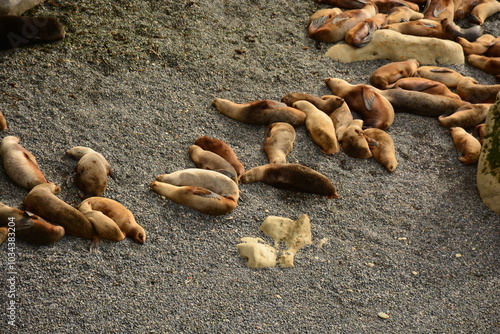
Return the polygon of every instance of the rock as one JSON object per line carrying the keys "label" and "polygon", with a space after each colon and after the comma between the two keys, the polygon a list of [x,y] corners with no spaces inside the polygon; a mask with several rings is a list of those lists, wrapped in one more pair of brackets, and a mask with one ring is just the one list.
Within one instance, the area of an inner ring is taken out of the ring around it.
{"label": "rock", "polygon": [[248,260],[246,264],[248,267],[255,268],[264,268],[274,266],[276,265],[276,250],[271,246],[267,244],[260,238],[245,237],[241,239],[242,243],[238,244],[237,246],[240,256],[247,258]]}

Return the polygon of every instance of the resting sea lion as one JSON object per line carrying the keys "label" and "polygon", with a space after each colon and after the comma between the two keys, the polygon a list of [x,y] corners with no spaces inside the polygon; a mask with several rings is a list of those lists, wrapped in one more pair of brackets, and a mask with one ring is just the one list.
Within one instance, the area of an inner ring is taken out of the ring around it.
{"label": "resting sea lion", "polygon": [[405,22],[395,23],[388,25],[383,26],[382,29],[387,29],[395,31],[407,35],[417,36],[424,37],[430,37],[442,39],[446,39],[447,37],[443,30],[440,22],[428,19],[422,19],[418,20]]}
{"label": "resting sea lion", "polygon": [[394,84],[393,88],[398,88],[408,90],[423,92],[429,94],[437,95],[446,96],[451,98],[460,99],[459,95],[454,93],[444,84],[440,82],[418,77],[409,77],[407,78],[401,78]]}
{"label": "resting sea lion", "polygon": [[472,164],[478,161],[481,150],[481,145],[479,141],[475,137],[468,133],[461,127],[453,127],[449,130],[458,153],[460,153],[459,160],[465,164]]}
{"label": "resting sea lion", "polygon": [[470,103],[461,107],[455,112],[450,115],[442,115],[438,117],[438,120],[441,125],[448,128],[453,127],[460,127],[465,129],[473,127],[477,125],[485,120],[488,112],[492,104],[481,104],[483,103],[474,104]]}
{"label": "resting sea lion", "polygon": [[308,36],[310,37],[320,28],[327,22],[332,22],[333,18],[342,12],[342,10],[338,8],[328,8],[324,9],[321,9],[317,11],[310,17],[308,25]]}
{"label": "resting sea lion", "polygon": [[199,146],[203,149],[214,153],[220,156],[230,163],[233,167],[237,173],[238,178],[245,172],[245,168],[238,159],[233,149],[226,143],[224,141],[206,136],[199,136],[195,141],[195,145]]}
{"label": "resting sea lion", "polygon": [[395,23],[397,23],[421,19],[425,16],[423,14],[417,11],[413,10],[408,7],[402,6],[392,8],[387,14],[387,18],[383,25],[389,25]]}
{"label": "resting sea lion", "polygon": [[357,24],[346,33],[345,38],[346,43],[355,47],[359,48],[364,46],[371,41],[374,32],[379,29],[385,21],[387,16],[386,14],[378,14]]}
{"label": "resting sea lion", "polygon": [[266,129],[266,137],[264,143],[264,150],[267,156],[270,163],[286,163],[286,158],[291,151],[292,150],[296,135],[295,129],[290,124],[282,122],[278,122],[269,125]]}
{"label": "resting sea lion", "polygon": [[277,188],[322,195],[330,199],[339,197],[331,181],[324,175],[308,167],[298,164],[268,164],[262,166],[256,167],[249,170],[240,178],[243,183],[262,182]]}
{"label": "resting sea lion", "polygon": [[352,114],[346,102],[344,101],[341,106],[334,111],[329,115],[332,120],[335,130],[337,139],[339,142],[342,141],[343,136],[346,129],[350,124],[352,122],[353,118]]}
{"label": "resting sea lion", "polygon": [[2,141],[0,145],[0,155],[2,159],[4,168],[7,175],[13,182],[19,186],[29,190],[35,186],[42,183],[46,183],[47,181],[40,169],[35,157],[27,150],[19,144],[20,138],[13,136],[7,136]]}
{"label": "resting sea lion", "polygon": [[101,211],[93,210],[91,207],[89,202],[82,202],[77,209],[82,212],[92,225],[97,233],[96,239],[99,238],[114,241],[121,241],[126,237],[117,224],[112,219],[105,215]]}
{"label": "resting sea lion", "polygon": [[499,75],[500,73],[500,57],[490,57],[472,54],[468,56],[468,60],[469,64],[486,72],[495,75]]}
{"label": "resting sea lion", "polygon": [[63,40],[65,36],[65,32],[63,27],[59,21],[55,18],[49,17],[33,17],[9,15],[0,16],[0,50],[15,48],[31,43],[40,42],[50,42]]}
{"label": "resting sea lion", "polygon": [[234,181],[238,183],[238,178],[237,173],[233,166],[229,162],[219,155],[208,150],[204,150],[199,146],[195,144],[190,146],[189,151],[190,156],[195,165],[199,168],[221,172],[222,171]]}
{"label": "resting sea lion", "polygon": [[367,159],[373,157],[372,151],[370,150],[368,142],[363,130],[362,131],[363,121],[358,119],[354,119],[344,133],[344,135],[341,143],[343,151],[350,157]]}
{"label": "resting sea lion", "polygon": [[409,8],[414,11],[418,11],[419,10],[419,6],[415,1],[395,0],[373,0],[372,2],[375,4],[378,9],[379,13],[387,13],[393,10],[391,9],[404,7]]}
{"label": "resting sea lion", "polygon": [[8,129],[7,123],[5,118],[2,112],[0,110],[0,131]]}
{"label": "resting sea lion", "polygon": [[392,88],[393,84],[400,79],[406,77],[410,77],[414,75],[420,65],[418,61],[414,59],[409,59],[409,60],[397,62],[393,62],[382,66],[373,72],[370,78],[370,81],[372,85],[380,89],[385,89]]}
{"label": "resting sea lion", "polygon": [[462,46],[464,53],[468,55],[473,54],[481,55],[487,52],[491,46],[498,42],[493,35],[489,34],[484,34],[479,37],[473,42],[468,41],[465,37],[457,37],[456,42]]}
{"label": "resting sea lion", "polygon": [[445,84],[449,88],[456,88],[458,84],[464,77],[459,73],[453,70],[447,68],[435,66],[421,66],[417,68],[417,69],[414,75],[420,77],[440,82]]}
{"label": "resting sea lion", "polygon": [[500,11],[500,2],[497,0],[482,0],[479,4],[474,7],[471,12],[470,20],[475,23],[480,24],[484,23],[485,19]]}
{"label": "resting sea lion", "polygon": [[282,98],[281,101],[282,102],[291,107],[292,107],[294,103],[298,101],[303,100],[307,101],[311,103],[319,109],[329,115],[338,108],[344,103],[343,99],[337,96],[332,95],[324,96],[320,98],[316,96],[308,94],[302,93],[289,93]]}
{"label": "resting sea lion", "polygon": [[267,125],[276,122],[287,122],[294,126],[300,126],[304,124],[306,116],[304,113],[294,108],[286,106],[285,104],[277,101],[269,100],[262,100],[254,101],[242,104],[235,103],[231,101],[223,99],[215,99],[212,104],[215,108],[225,115],[246,124],[256,124]]}
{"label": "resting sea lion", "polygon": [[369,138],[369,147],[374,157],[387,171],[392,172],[396,169],[398,163],[395,156],[395,152],[394,143],[390,135],[386,132],[382,130],[374,128],[364,130],[365,136]]}
{"label": "resting sea lion", "polygon": [[333,6],[342,8],[347,9],[358,9],[363,8],[366,4],[366,0],[315,0],[316,3],[332,5]]}
{"label": "resting sea lion", "polygon": [[426,19],[440,21],[444,19],[448,19],[453,21],[454,17],[455,10],[455,6],[454,0],[429,0],[423,12],[425,20]]}
{"label": "resting sea lion", "polygon": [[456,91],[459,96],[464,100],[473,103],[494,103],[497,93],[500,92],[500,84],[494,85],[483,85],[479,84],[476,80],[470,77],[466,77],[460,81],[457,87]]}
{"label": "resting sea lion", "polygon": [[485,56],[492,57],[500,57],[500,37],[497,37],[493,42],[494,44],[489,47],[485,54]]}
{"label": "resting sea lion", "polygon": [[476,25],[468,28],[462,28],[455,24],[453,20],[447,19],[443,19],[441,22],[442,28],[448,39],[455,41],[459,37],[464,38],[470,42],[473,42],[483,35],[484,29],[480,25]]}

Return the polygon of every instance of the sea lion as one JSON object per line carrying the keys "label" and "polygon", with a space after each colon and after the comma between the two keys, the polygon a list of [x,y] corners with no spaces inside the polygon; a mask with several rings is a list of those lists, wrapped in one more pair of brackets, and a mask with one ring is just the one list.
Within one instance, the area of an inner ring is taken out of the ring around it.
{"label": "sea lion", "polygon": [[299,126],[304,125],[306,115],[301,111],[287,106],[283,103],[271,100],[259,100],[240,104],[224,99],[217,98],[213,101],[212,105],[218,110],[225,115],[246,124],[255,124],[268,125],[275,122],[287,122],[294,126]]}
{"label": "sea lion", "polygon": [[116,201],[111,199],[100,197],[89,197],[82,202],[80,206],[85,203],[89,204],[92,210],[100,211],[105,215],[113,220],[123,233],[128,237],[138,243],[143,244],[146,239],[146,234],[143,228],[136,221],[132,212]]}
{"label": "sea lion", "polygon": [[31,244],[42,245],[48,245],[57,242],[64,236],[65,232],[64,227],[53,225],[35,215],[30,215],[19,209],[10,207],[0,202],[0,227],[6,227],[9,232],[9,224],[12,221],[14,225],[14,229],[10,231],[15,233],[16,240],[17,239],[25,241]]}
{"label": "sea lion", "polygon": [[[335,110],[329,115],[332,120],[336,133],[337,141],[341,142],[345,131],[352,121],[353,117],[351,112],[346,102],[342,99],[344,101],[340,107]],[[335,97],[339,98],[334,95],[330,95]],[[324,98],[328,96],[324,96]]]}
{"label": "sea lion", "polygon": [[464,77],[459,73],[455,71],[448,68],[441,67],[435,66],[419,66],[414,74],[414,76],[420,77],[440,82],[445,84],[449,88],[456,88],[458,84]]}
{"label": "sea lion", "polygon": [[195,165],[199,168],[221,172],[230,177],[233,181],[238,182],[238,178],[237,173],[233,166],[226,160],[222,157],[215,153],[208,150],[204,150],[199,146],[195,144],[190,146],[189,151],[190,156]]}
{"label": "sea lion", "polygon": [[231,164],[237,173],[238,178],[245,172],[245,168],[238,159],[233,149],[226,143],[224,141],[206,136],[199,136],[195,141],[195,145],[199,146],[203,149],[215,153],[223,158]]}
{"label": "sea lion", "polygon": [[383,26],[382,29],[386,29],[398,32],[407,35],[432,38],[446,39],[447,37],[442,28],[441,22],[428,19],[421,19],[419,20],[405,22],[395,23],[388,25]]}
{"label": "sea lion", "polygon": [[457,25],[451,20],[447,19],[443,19],[441,22],[442,28],[448,39],[455,41],[459,37],[464,38],[470,42],[473,42],[483,35],[484,29],[479,25],[475,25],[471,27],[467,28],[462,28]]}
{"label": "sea lion", "polygon": [[232,196],[228,195],[224,196],[204,188],[191,186],[179,186],[157,181],[153,181],[150,185],[153,190],[157,193],[168,198],[176,203],[183,205],[200,212],[211,215],[224,215],[234,210],[237,205],[237,201]]}
{"label": "sea lion", "polygon": [[20,15],[44,1],[45,0],[9,0],[5,1],[0,1],[0,15]]}
{"label": "sea lion", "polygon": [[359,119],[354,119],[344,133],[344,135],[341,144],[344,153],[351,157],[367,159],[372,157],[373,154],[369,147],[367,139],[362,128],[363,124],[363,121]]}
{"label": "sea lion", "polygon": [[388,64],[382,66],[375,70],[372,74],[370,78],[370,83],[374,86],[380,89],[385,89],[392,88],[395,82],[402,78],[406,77],[410,77],[414,75],[420,65],[418,61],[414,59],[409,59],[409,60],[397,62],[392,62]]}
{"label": "sea lion", "polygon": [[454,93],[444,84],[440,82],[418,77],[409,77],[407,78],[401,78],[394,84],[393,88],[398,88],[408,90],[423,92],[429,94],[437,95],[446,96],[451,98],[460,99],[459,95]]}
{"label": "sea lion", "polygon": [[483,85],[479,84],[474,78],[466,77],[460,81],[457,87],[456,91],[459,96],[464,100],[473,103],[494,103],[497,93],[500,92],[500,84],[494,85]]}
{"label": "sea lion", "polygon": [[468,62],[469,64],[486,72],[495,75],[499,75],[500,73],[500,57],[489,57],[480,55],[476,55],[472,54],[468,56]]}
{"label": "sea lion", "polygon": [[305,124],[308,131],[313,141],[321,148],[321,152],[325,154],[334,154],[339,152],[339,147],[333,122],[329,116],[314,106],[314,105],[307,101],[297,101],[292,106],[305,112],[307,116]]}
{"label": "sea lion", "polygon": [[388,128],[394,121],[394,109],[387,99],[381,95],[378,89],[369,85],[352,85],[342,79],[332,78],[325,79],[325,83],[330,90],[336,95],[344,98],[350,109],[352,111],[359,113],[364,118],[364,127],[375,127],[384,130]]}
{"label": "sea lion", "polygon": [[81,202],[77,209],[85,215],[94,228],[97,234],[95,238],[98,244],[97,238],[99,238],[114,241],[119,241],[124,240],[126,236],[121,230],[114,220],[110,218],[102,213],[101,211],[93,210],[89,202]]}
{"label": "sea lion", "polygon": [[310,94],[302,93],[289,93],[282,98],[281,101],[282,102],[291,107],[292,107],[294,103],[298,101],[303,100],[307,101],[313,104],[317,108],[322,111],[329,115],[338,108],[344,103],[343,99],[337,96],[331,95],[321,97],[321,98]]}
{"label": "sea lion", "polygon": [[482,103],[474,104],[470,103],[461,107],[455,112],[449,115],[442,115],[437,118],[441,126],[448,127],[461,127],[465,129],[473,127],[479,124],[485,120],[487,115],[488,111],[492,104],[486,103]]}
{"label": "sea lion", "polygon": [[359,48],[364,46],[371,41],[374,32],[379,29],[386,20],[387,14],[378,14],[357,24],[346,33],[345,38],[346,43],[355,47]]}
{"label": "sea lion", "polygon": [[408,7],[402,6],[398,6],[400,7],[395,7],[390,10],[387,14],[386,20],[383,25],[389,25],[395,23],[397,23],[421,19],[425,16],[418,11],[413,10]]}
{"label": "sea lion", "polygon": [[479,37],[473,42],[468,41],[465,37],[457,37],[456,42],[462,46],[464,53],[468,55],[473,54],[481,55],[487,52],[491,46],[498,42],[494,36],[490,34],[484,34]]}
{"label": "sea lion", "polygon": [[493,41],[493,45],[491,45],[485,53],[485,56],[490,57],[500,57],[500,37],[498,37]]}
{"label": "sea lion", "polygon": [[85,196],[102,196],[106,189],[108,184],[108,175],[112,175],[111,171],[111,167],[105,158],[99,153],[90,148],[81,146],[77,146],[66,151],[66,154],[78,160],[75,170],[76,172],[75,179],[77,187],[83,192]]}
{"label": "sea lion", "polygon": [[390,135],[386,132],[382,130],[375,128],[365,129],[364,132],[365,136],[369,138],[369,147],[374,157],[387,171],[392,172],[397,168],[398,164],[395,155],[395,150],[394,143]]}
{"label": "sea lion", "polygon": [[39,167],[35,157],[27,150],[19,144],[20,138],[13,136],[7,136],[2,141],[0,145],[0,155],[2,159],[4,168],[7,175],[15,184],[29,190],[39,184],[46,183],[47,181]]}
{"label": "sea lion", "polygon": [[338,8],[324,8],[326,9],[321,9],[317,11],[310,17],[308,25],[308,36],[310,37],[321,27],[327,22],[329,21],[331,22],[333,18],[342,12],[342,10]]}
{"label": "sea lion", "polygon": [[473,136],[460,127],[453,127],[449,130],[458,153],[460,153],[459,160],[465,164],[472,164],[478,161],[481,150],[481,145],[479,141]]}
{"label": "sea lion", "polygon": [[333,6],[342,8],[347,9],[358,9],[363,8],[366,4],[367,0],[315,0],[316,3],[332,5]]}
{"label": "sea lion", "polygon": [[241,178],[242,183],[262,182],[277,188],[294,191],[310,193],[325,196],[330,199],[339,197],[331,181],[324,175],[308,167],[298,164],[289,164],[269,164],[253,168],[247,171]]}
{"label": "sea lion", "polygon": [[0,50],[15,48],[31,43],[42,42],[51,42],[63,40],[65,36],[64,28],[56,18],[39,16],[40,17],[33,17],[9,15],[0,16]]}
{"label": "sea lion", "polygon": [[237,202],[239,198],[239,191],[238,186],[235,182],[225,175],[214,171],[194,168],[179,170],[169,174],[157,175],[156,180],[158,181],[178,186],[190,186],[204,188],[216,193],[225,197],[232,197]]}
{"label": "sea lion", "polygon": [[266,137],[264,141],[264,150],[270,163],[286,163],[286,158],[292,150],[296,136],[295,129],[290,124],[282,122],[277,122],[269,125],[266,129]]}
{"label": "sea lion", "polygon": [[486,19],[496,13],[500,12],[500,2],[497,0],[481,0],[479,4],[474,7],[471,12],[470,19],[473,22],[482,25]]}
{"label": "sea lion", "polygon": [[0,131],[8,129],[7,123],[5,118],[2,112],[0,110]]}
{"label": "sea lion", "polygon": [[423,11],[424,19],[440,21],[444,19],[448,19],[452,21],[454,17],[455,9],[455,5],[454,0],[429,0],[426,6]]}
{"label": "sea lion", "polygon": [[63,226],[67,234],[87,239],[92,239],[95,235],[95,231],[92,225],[82,213],[56,196],[61,189],[53,183],[43,183],[36,186],[28,193],[24,200],[24,204],[26,211],[32,212],[51,223]]}

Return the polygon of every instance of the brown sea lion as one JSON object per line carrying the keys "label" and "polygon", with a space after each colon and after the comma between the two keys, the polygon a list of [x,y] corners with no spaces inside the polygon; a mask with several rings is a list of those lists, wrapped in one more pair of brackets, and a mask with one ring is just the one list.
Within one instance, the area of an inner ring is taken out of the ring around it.
{"label": "brown sea lion", "polygon": [[343,99],[337,96],[331,95],[321,97],[321,98],[310,94],[302,93],[289,93],[282,98],[281,101],[282,102],[291,107],[292,107],[294,103],[298,101],[303,100],[307,101],[311,103],[319,109],[329,115],[338,108],[344,103]]}
{"label": "brown sea lion", "polygon": [[266,137],[264,141],[264,150],[270,163],[286,163],[286,158],[292,150],[296,136],[295,129],[290,124],[282,122],[277,122],[269,125],[266,129]]}
{"label": "brown sea lion", "polygon": [[494,44],[490,46],[486,52],[485,51],[485,56],[492,57],[500,57],[500,37],[497,37],[494,41],[493,40]]}
{"label": "brown sea lion", "polygon": [[4,50],[23,46],[27,44],[39,42],[50,42],[63,40],[65,36],[65,32],[63,27],[59,21],[55,18],[49,17],[35,17],[8,15],[0,16],[0,50]]}
{"label": "brown sea lion", "polygon": [[242,183],[262,182],[277,188],[294,191],[310,193],[325,196],[330,199],[339,197],[331,181],[324,175],[308,167],[298,164],[289,164],[269,164],[253,168],[247,171],[241,178]]}
{"label": "brown sea lion", "polygon": [[199,136],[195,141],[195,145],[199,146],[203,149],[214,153],[220,156],[230,163],[233,167],[237,173],[238,178],[245,172],[245,168],[238,159],[233,149],[226,143],[224,141],[206,136]]}
{"label": "brown sea lion", "polygon": [[378,89],[369,85],[352,85],[342,79],[332,78],[325,79],[325,83],[330,90],[336,95],[344,98],[350,109],[352,111],[359,113],[364,118],[364,127],[375,127],[384,130],[388,128],[394,121],[394,109],[387,99],[383,97]]}
{"label": "brown sea lion", "polygon": [[[346,102],[344,101],[341,106],[334,111],[329,115],[332,120],[336,133],[337,141],[341,142],[345,131],[352,121],[353,117],[351,112]],[[338,98],[336,95],[332,95],[333,96]],[[324,98],[328,96],[324,96]]]}
{"label": "brown sea lion", "polygon": [[235,210],[238,201],[230,196],[224,196],[204,188],[191,186],[179,186],[157,181],[153,181],[150,185],[153,190],[157,193],[168,198],[176,203],[183,205],[200,212],[211,215],[223,215]]}
{"label": "brown sea lion", "polygon": [[277,101],[269,100],[259,100],[240,104],[224,99],[217,98],[213,101],[212,105],[218,110],[225,115],[246,124],[256,124],[267,125],[276,122],[286,122],[294,126],[299,126],[304,125],[306,115],[302,112],[294,108],[286,106],[285,104]]}
{"label": "brown sea lion", "polygon": [[0,145],[0,155],[2,159],[4,168],[7,175],[13,182],[19,186],[29,190],[35,186],[42,183],[46,183],[47,181],[40,169],[35,157],[27,150],[19,144],[20,138],[13,136],[7,136],[2,141]]}
{"label": "brown sea lion", "polygon": [[500,12],[500,2],[497,0],[481,0],[479,4],[474,7],[471,12],[470,20],[475,23],[479,24],[483,24],[486,19],[496,13]]}
{"label": "brown sea lion", "polygon": [[126,236],[116,223],[112,219],[105,215],[101,211],[93,210],[91,207],[89,202],[83,202],[79,204],[78,210],[84,214],[94,228],[97,234],[96,238],[104,239],[114,241],[119,241],[124,240]]}
{"label": "brown sea lion", "polygon": [[401,78],[394,84],[393,88],[398,88],[408,90],[423,92],[429,94],[437,95],[446,96],[451,98],[460,99],[459,95],[454,93],[444,84],[440,82],[418,77],[409,77],[407,78]]}
{"label": "brown sea lion", "polygon": [[190,146],[189,151],[190,156],[195,165],[199,168],[221,172],[230,177],[233,181],[238,182],[238,178],[237,173],[233,166],[229,162],[219,155],[208,150],[204,150],[199,146],[195,144]]}
{"label": "brown sea lion", "polygon": [[439,21],[446,19],[453,21],[454,17],[455,9],[455,5],[454,0],[429,0],[426,6],[423,11],[424,19],[434,20]]}
{"label": "brown sea lion", "polygon": [[450,133],[457,151],[461,155],[457,158],[465,164],[472,164],[478,161],[481,150],[481,145],[479,141],[473,136],[460,127],[450,127]]}
{"label": "brown sea lion", "polygon": [[366,135],[369,139],[369,147],[372,152],[373,156],[387,171],[392,172],[397,168],[398,164],[397,160],[396,160],[394,143],[390,135],[386,132],[382,130],[375,128],[372,128],[364,130],[365,137]]}
{"label": "brown sea lion", "polygon": [[363,121],[358,119],[354,119],[344,133],[344,135],[341,143],[344,153],[351,157],[367,159],[373,157],[372,151],[370,150],[368,142],[363,130],[362,131]]}
{"label": "brown sea lion", "polygon": [[0,110],[0,131],[8,129],[7,123],[5,118],[2,112]]}
{"label": "brown sea lion", "polygon": [[500,90],[500,84],[494,85],[483,85],[479,84],[474,78],[466,77],[460,81],[457,87],[456,91],[459,96],[464,100],[473,103],[494,103],[497,95]]}
{"label": "brown sea lion", "polygon": [[402,6],[398,6],[400,7],[395,7],[390,10],[387,14],[387,18],[383,25],[389,25],[394,23],[398,23],[416,20],[421,19],[425,16],[418,11],[413,10],[408,7]]}
{"label": "brown sea lion", "polygon": [[447,19],[443,19],[441,22],[442,28],[448,39],[455,41],[459,37],[464,38],[470,42],[476,41],[479,37],[483,35],[484,29],[479,25],[475,25],[471,27],[467,28],[462,28],[455,24],[453,20]]}
{"label": "brown sea lion", "polygon": [[296,101],[293,106],[294,107],[305,112],[307,116],[305,124],[308,131],[313,141],[321,148],[321,152],[325,154],[334,154],[340,151],[333,122],[329,116],[317,108],[311,103],[307,101]]}
{"label": "brown sea lion", "polygon": [[464,77],[459,73],[451,69],[437,66],[419,66],[414,74],[414,76],[420,77],[444,83],[448,88],[456,88],[458,84]]}
{"label": "brown sea lion", "polygon": [[480,55],[476,55],[472,54],[468,56],[468,60],[469,64],[486,72],[495,75],[499,75],[500,73],[500,57],[489,57]]}
{"label": "brown sea lion", "polygon": [[374,32],[379,29],[386,20],[387,14],[378,14],[357,24],[346,33],[345,38],[346,43],[355,47],[359,48],[364,46],[371,41]]}
{"label": "brown sea lion", "polygon": [[99,153],[90,148],[82,146],[77,146],[66,151],[66,154],[78,160],[75,170],[76,172],[75,179],[77,187],[83,192],[85,196],[102,196],[106,189],[108,184],[108,175],[111,175],[111,167],[105,158]]}
{"label": "brown sea lion", "polygon": [[483,144],[483,143],[485,135],[485,128],[486,124],[484,123],[483,123],[475,126],[472,133],[479,141],[481,144],[482,146]]}
{"label": "brown sea lion", "polygon": [[332,22],[333,18],[342,12],[342,10],[338,8],[324,8],[326,9],[321,9],[317,11],[310,17],[308,25],[308,36],[310,37],[320,28],[327,22]]}
{"label": "brown sea lion", "polygon": [[393,62],[382,66],[375,70],[372,74],[370,78],[370,83],[374,86],[380,89],[385,89],[392,88],[395,82],[402,78],[407,77],[412,77],[418,69],[420,65],[418,61],[414,59],[409,59],[409,60],[397,62]]}
{"label": "brown sea lion", "polygon": [[391,11],[392,9],[397,8],[406,7],[404,8],[409,8],[414,11],[419,11],[419,6],[415,1],[393,0],[373,0],[372,2],[375,4],[378,9],[379,13],[387,13]]}
{"label": "brown sea lion", "polygon": [[466,39],[462,37],[457,37],[456,42],[462,46],[464,53],[468,55],[473,54],[481,55],[487,52],[491,46],[495,45],[500,39],[497,41],[493,35],[489,34],[484,34],[479,37],[473,42],[471,42]]}
{"label": "brown sea lion", "polygon": [[146,241],[146,234],[143,228],[136,221],[131,211],[130,211],[117,201],[111,199],[100,197],[90,197],[85,199],[80,206],[85,203],[89,203],[92,210],[100,211],[105,215],[113,220],[124,234],[136,242],[142,244]]}
{"label": "brown sea lion", "polygon": [[430,37],[442,39],[446,39],[447,37],[443,30],[440,22],[428,19],[421,19],[419,20],[397,23],[392,24],[383,26],[382,29],[387,29],[399,32],[403,34],[408,35],[424,37]]}
{"label": "brown sea lion", "polygon": [[342,8],[347,9],[358,9],[362,8],[366,5],[367,1],[365,0],[315,0],[316,3],[332,5],[333,6]]}
{"label": "brown sea lion", "polygon": [[479,124],[485,120],[488,112],[492,104],[488,104],[480,103],[475,104],[471,103],[461,107],[455,112],[449,115],[442,115],[437,118],[441,126],[448,127],[461,127],[465,129],[473,127]]}

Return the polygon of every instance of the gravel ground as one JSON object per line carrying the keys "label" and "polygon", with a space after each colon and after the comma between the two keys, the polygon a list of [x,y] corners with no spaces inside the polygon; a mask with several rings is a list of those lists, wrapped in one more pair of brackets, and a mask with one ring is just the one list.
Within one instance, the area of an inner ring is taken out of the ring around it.
{"label": "gravel ground", "polygon": [[[0,52],[0,106],[11,128],[0,134],[20,136],[22,145],[35,155],[46,177],[62,187],[59,197],[76,206],[80,199],[70,176],[76,162],[63,153],[76,145],[90,146],[107,157],[116,176],[104,195],[127,206],[148,234],[144,246],[127,239],[118,243],[102,242],[98,253],[88,253],[89,241],[67,236],[53,245],[40,247],[16,241],[15,298],[7,298],[7,291],[1,292],[0,332],[33,333],[89,333],[106,332],[171,333],[499,333],[499,217],[482,204],[475,183],[476,166],[460,164],[449,133],[435,119],[400,113],[389,131],[394,140],[399,167],[390,175],[374,160],[353,159],[342,153],[325,157],[312,142],[303,127],[297,129],[297,140],[288,161],[304,164],[327,175],[337,187],[340,198],[330,200],[312,195],[279,190],[260,183],[240,185],[243,200],[231,214],[212,218],[157,196],[148,186],[157,174],[193,167],[187,149],[200,134],[227,141],[247,169],[268,163],[262,148],[265,127],[246,125],[225,117],[210,105],[217,96],[239,102],[279,98],[293,91],[322,95],[330,93],[322,81],[327,77],[338,77],[353,83],[367,83],[372,71],[389,61],[342,64],[322,56],[329,46],[316,43],[305,35],[308,16],[321,7],[312,1],[215,0],[211,1],[85,1],[53,0],[26,14],[56,16],[66,28],[67,37],[63,42]],[[305,212],[311,219],[313,243],[297,253],[294,268],[249,269],[235,248],[242,236],[260,237],[272,242],[257,229],[269,214],[296,219]],[[1,170],[0,177],[0,202],[20,208],[27,191],[14,185]],[[485,84],[495,84],[494,78],[466,64],[448,66]],[[486,32],[500,35],[500,14],[486,21]],[[7,304],[15,300],[15,327],[7,325]],[[5,264],[0,274],[3,283],[11,276]],[[7,245],[3,246],[2,264],[7,262]],[[391,318],[383,320],[376,314],[386,312]],[[321,247],[316,246],[323,237],[329,241]]]}

